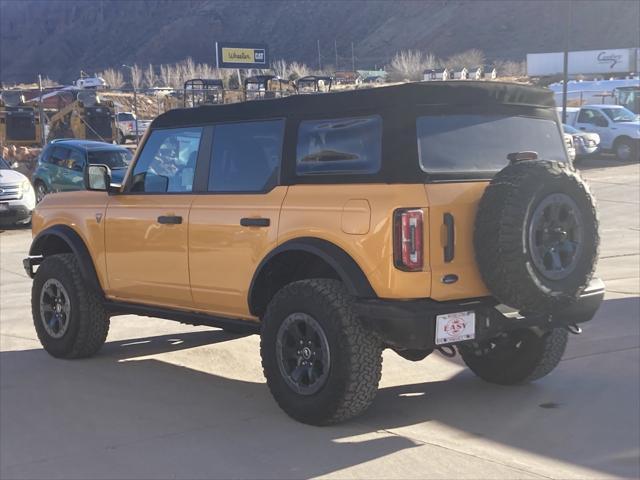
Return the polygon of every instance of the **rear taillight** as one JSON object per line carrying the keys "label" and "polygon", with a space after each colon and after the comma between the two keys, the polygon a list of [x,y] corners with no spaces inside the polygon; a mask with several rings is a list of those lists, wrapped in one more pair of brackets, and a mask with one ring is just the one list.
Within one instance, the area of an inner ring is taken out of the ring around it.
{"label": "rear taillight", "polygon": [[418,271],[422,270],[424,265],[423,250],[423,211],[419,209],[403,209],[397,210],[394,214],[394,263],[397,268],[407,271]]}

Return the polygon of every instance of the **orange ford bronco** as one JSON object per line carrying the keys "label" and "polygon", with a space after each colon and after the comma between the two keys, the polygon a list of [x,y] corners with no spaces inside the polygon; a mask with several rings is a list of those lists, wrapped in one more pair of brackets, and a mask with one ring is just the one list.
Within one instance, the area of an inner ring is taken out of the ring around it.
{"label": "orange ford bronco", "polygon": [[374,399],[381,374],[382,350],[389,347],[407,360],[420,360],[436,350],[451,356],[457,352],[474,373],[486,381],[506,385],[531,381],[546,375],[558,364],[567,343],[567,331],[579,332],[578,323],[590,320],[603,299],[603,283],[593,277],[599,242],[596,212],[589,190],[568,161],[551,92],[506,83],[465,81],[418,83],[372,89],[173,110],[156,118],[148,130],[122,185],[112,185],[108,167],[91,165],[85,173],[86,191],[47,195],[33,216],[33,241],[25,266],[33,281],[32,309],[35,328],[44,348],[54,357],[73,358],[94,355],[106,339],[111,315],[139,314],[238,331],[260,332],[262,362],[269,389],[282,409],[299,421],[319,425],[342,421],[363,412]]}

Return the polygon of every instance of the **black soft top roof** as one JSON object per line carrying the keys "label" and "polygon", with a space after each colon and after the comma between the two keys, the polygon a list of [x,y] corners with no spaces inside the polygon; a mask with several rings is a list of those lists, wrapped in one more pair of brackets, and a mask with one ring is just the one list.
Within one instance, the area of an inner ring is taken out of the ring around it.
{"label": "black soft top roof", "polygon": [[318,95],[294,95],[278,99],[256,100],[224,105],[208,105],[192,108],[171,110],[159,116],[153,122],[150,128],[163,128],[205,124],[233,120],[284,117],[292,115],[334,115],[338,117],[353,111],[387,109],[402,111],[417,105],[516,105],[532,107],[555,108],[554,96],[550,90],[513,83],[473,81],[418,82],[391,86],[329,93]]}

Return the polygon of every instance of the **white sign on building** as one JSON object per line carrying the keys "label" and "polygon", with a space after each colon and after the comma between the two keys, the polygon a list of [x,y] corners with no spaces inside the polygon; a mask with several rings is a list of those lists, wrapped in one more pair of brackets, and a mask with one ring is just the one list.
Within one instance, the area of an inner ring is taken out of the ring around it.
{"label": "white sign on building", "polygon": [[[575,51],[569,52],[568,65],[568,75],[587,74],[600,74],[627,73],[636,71],[638,64],[637,58],[639,49],[629,48],[627,49],[609,49],[585,51]],[[554,52],[552,53],[539,53],[527,54],[527,72],[529,76],[542,76],[563,74],[564,52]]]}

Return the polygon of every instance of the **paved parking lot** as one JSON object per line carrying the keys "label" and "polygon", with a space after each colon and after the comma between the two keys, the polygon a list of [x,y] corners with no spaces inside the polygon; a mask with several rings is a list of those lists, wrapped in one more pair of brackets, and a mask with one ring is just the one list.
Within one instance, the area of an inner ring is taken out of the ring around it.
{"label": "paved parking lot", "polygon": [[385,352],[382,383],[375,405],[363,416],[342,426],[319,428],[297,424],[280,411],[266,389],[260,367],[257,337],[234,337],[215,329],[186,326],[168,321],[131,316],[114,318],[106,346],[96,358],[78,361],[53,360],[40,348],[30,319],[30,281],[20,266],[31,239],[27,229],[0,232],[0,478],[303,478],[320,476],[342,478],[587,478],[640,477],[640,320],[640,165],[623,165],[611,160],[590,160],[580,165],[599,201],[602,241],[599,275],[607,282],[607,298],[595,320],[586,325],[584,335],[572,337],[564,359],[552,375],[530,386],[500,387],[481,383],[457,359],[449,360],[436,353],[420,363],[407,362],[390,351]]}

